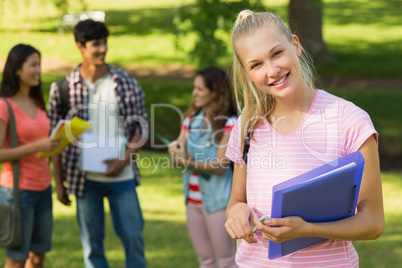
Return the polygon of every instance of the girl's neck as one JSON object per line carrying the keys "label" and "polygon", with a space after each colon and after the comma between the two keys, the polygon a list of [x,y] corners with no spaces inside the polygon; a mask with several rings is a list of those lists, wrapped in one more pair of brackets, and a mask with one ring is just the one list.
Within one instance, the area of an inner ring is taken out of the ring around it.
{"label": "girl's neck", "polygon": [[306,86],[303,90],[299,90],[289,98],[285,99],[276,99],[276,103],[272,114],[275,116],[279,116],[283,115],[287,116],[304,114],[308,112],[313,101],[317,91]]}
{"label": "girl's neck", "polygon": [[20,89],[17,92],[13,97],[15,98],[13,99],[23,99],[30,98],[30,87],[24,85],[20,85]]}

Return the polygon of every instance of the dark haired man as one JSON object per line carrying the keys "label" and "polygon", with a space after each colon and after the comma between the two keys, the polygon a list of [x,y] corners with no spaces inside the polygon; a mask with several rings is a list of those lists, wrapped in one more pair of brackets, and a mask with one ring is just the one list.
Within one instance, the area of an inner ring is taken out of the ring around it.
{"label": "dark haired man", "polygon": [[[69,146],[59,155],[52,157],[56,182],[56,190],[59,201],[66,205],[70,204],[68,194],[75,194],[77,204],[77,219],[80,230],[86,268],[99,267],[108,267],[104,251],[103,242],[105,236],[104,225],[104,210],[103,201],[104,197],[108,198],[113,225],[116,233],[122,240],[126,257],[126,267],[146,267],[142,232],[143,224],[143,219],[136,191],[140,176],[138,168],[131,155],[136,153],[147,134],[146,121],[147,114],[144,105],[145,97],[143,91],[135,79],[122,70],[105,63],[105,58],[108,47],[107,42],[109,31],[104,23],[91,20],[86,20],[78,23],[74,28],[74,35],[77,46],[82,56],[82,63],[65,78],[64,83],[56,82],[52,84],[49,97],[49,116],[53,127],[66,116],[65,107],[67,102],[69,111],[67,118],[74,116],[94,122],[93,127],[81,137],[81,145]],[[85,150],[84,137],[91,137],[91,144],[111,150],[117,146],[115,142],[125,138],[127,142],[125,153],[120,157],[104,160],[106,172],[99,172],[84,168],[81,164],[93,160],[83,156]]]}

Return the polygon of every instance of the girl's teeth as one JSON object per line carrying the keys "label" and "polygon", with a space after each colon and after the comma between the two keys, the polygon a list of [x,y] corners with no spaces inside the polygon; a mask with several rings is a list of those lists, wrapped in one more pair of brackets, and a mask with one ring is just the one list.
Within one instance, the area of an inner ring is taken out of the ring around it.
{"label": "girl's teeth", "polygon": [[274,85],[278,85],[284,82],[287,77],[287,75],[285,76],[279,81],[275,83],[274,84]]}

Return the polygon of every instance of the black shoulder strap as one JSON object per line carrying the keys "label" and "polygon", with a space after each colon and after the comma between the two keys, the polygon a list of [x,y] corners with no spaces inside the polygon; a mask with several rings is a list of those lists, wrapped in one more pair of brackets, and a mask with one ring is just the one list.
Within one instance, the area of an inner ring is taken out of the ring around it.
{"label": "black shoulder strap", "polygon": [[69,106],[68,95],[69,90],[68,86],[68,82],[65,76],[64,78],[60,79],[56,82],[59,91],[61,103],[62,118],[66,118],[67,115],[69,111]]}
{"label": "black shoulder strap", "polygon": [[249,148],[250,148],[250,133],[252,132],[248,131],[244,141],[243,151],[243,155],[242,157],[243,161],[247,164]]}
{"label": "black shoulder strap", "polygon": [[[8,122],[10,139],[11,143],[11,147],[18,147],[18,137],[16,131],[16,124],[14,114],[12,108],[10,104],[6,99],[7,98],[3,98],[8,107],[9,115],[9,124]],[[12,162],[13,177],[13,185],[14,183],[13,192],[13,200],[15,205],[19,205],[19,160],[16,160]]]}

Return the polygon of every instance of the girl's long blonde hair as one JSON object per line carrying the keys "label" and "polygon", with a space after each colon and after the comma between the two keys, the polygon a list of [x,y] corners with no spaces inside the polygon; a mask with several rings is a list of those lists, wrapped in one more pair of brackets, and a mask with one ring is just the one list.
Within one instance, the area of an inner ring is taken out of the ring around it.
{"label": "girl's long blonde hair", "polygon": [[[233,58],[233,86],[238,109],[242,111],[242,123],[241,127],[242,131],[241,137],[242,145],[248,132],[253,129],[260,122],[261,118],[268,118],[272,111],[275,105],[275,100],[271,95],[264,93],[257,88],[252,82],[248,80],[245,74],[246,71],[238,56],[238,49],[236,45],[238,40],[251,34],[261,27],[268,27],[275,26],[291,43],[293,40],[293,35],[289,29],[279,17],[269,12],[263,12],[255,13],[249,10],[243,10],[238,15],[233,28],[232,36]],[[312,59],[306,51],[302,48],[302,53],[299,59],[301,67],[301,74],[304,82],[310,89],[315,89],[314,83],[315,77]],[[250,135],[252,139],[252,131]]]}

